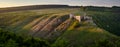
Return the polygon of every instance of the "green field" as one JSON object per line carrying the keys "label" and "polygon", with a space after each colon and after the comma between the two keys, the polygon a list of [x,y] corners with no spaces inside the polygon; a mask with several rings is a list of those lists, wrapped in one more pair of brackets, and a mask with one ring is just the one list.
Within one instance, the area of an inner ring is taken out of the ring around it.
{"label": "green field", "polygon": [[[84,11],[82,9],[78,8],[53,8],[49,9],[45,9],[35,10],[17,11],[13,12],[0,13],[0,28],[4,30],[10,31],[18,35],[18,34],[23,37],[30,37],[39,38],[46,41],[50,44],[49,47],[120,47],[120,36],[119,38],[120,32],[119,33],[120,29],[120,15],[119,17],[120,13],[118,12],[119,13],[107,11],[96,11],[88,10],[86,11],[87,15],[93,18],[94,23],[96,23],[96,26],[91,23],[84,21],[80,22],[80,23],[74,19],[70,19],[69,16],[70,13],[74,13],[76,15],[83,15]],[[15,43],[15,47],[20,45],[19,44],[22,44],[20,43],[17,45]],[[0,44],[1,44],[0,46],[2,46],[1,41]],[[34,40],[37,41],[39,40]],[[5,44],[7,45],[6,42]],[[37,47],[39,44],[36,46]],[[14,41],[14,38],[13,39]]]}
{"label": "green field", "polygon": [[[119,14],[120,15],[119,11],[118,13],[114,12],[100,12],[92,11],[87,12],[91,14],[90,15],[94,18],[94,22],[100,27],[114,34],[119,36],[120,34],[119,30],[120,32],[120,21],[119,23],[120,19],[118,18],[120,18]],[[92,13],[89,12],[94,12]]]}

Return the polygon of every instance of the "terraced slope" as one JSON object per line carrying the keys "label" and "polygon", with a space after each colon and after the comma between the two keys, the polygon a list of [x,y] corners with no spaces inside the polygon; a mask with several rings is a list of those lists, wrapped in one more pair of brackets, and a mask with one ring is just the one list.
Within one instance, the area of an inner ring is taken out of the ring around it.
{"label": "terraced slope", "polygon": [[[60,24],[62,24],[67,20],[69,19],[69,15],[68,14],[73,12],[73,10],[77,12],[77,8],[70,9],[68,8],[69,9],[65,8],[64,9],[62,8],[58,8],[56,9],[50,9],[36,10],[21,11],[15,12],[1,13],[0,14],[0,20],[1,18],[0,23],[0,27],[3,28],[8,29],[6,30],[11,30],[17,33],[27,35],[31,35],[37,37],[44,38],[48,36],[50,35],[48,34],[50,34],[56,30],[57,30],[61,27],[59,26],[63,26]],[[66,28],[62,27],[64,30],[68,27],[66,27]],[[70,23],[69,21],[68,23]]]}

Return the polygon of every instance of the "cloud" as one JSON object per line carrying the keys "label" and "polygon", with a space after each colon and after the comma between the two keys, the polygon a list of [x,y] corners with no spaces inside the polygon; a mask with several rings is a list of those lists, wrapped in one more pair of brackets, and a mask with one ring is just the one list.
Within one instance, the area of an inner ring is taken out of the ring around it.
{"label": "cloud", "polygon": [[0,8],[4,7],[8,7],[17,6],[21,6],[25,4],[22,4],[17,3],[5,2],[0,2]]}

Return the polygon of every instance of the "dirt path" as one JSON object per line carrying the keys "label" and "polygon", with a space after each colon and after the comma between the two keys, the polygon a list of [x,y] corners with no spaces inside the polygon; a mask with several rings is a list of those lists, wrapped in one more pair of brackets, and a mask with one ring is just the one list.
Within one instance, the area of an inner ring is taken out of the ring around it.
{"label": "dirt path", "polygon": [[57,39],[61,34],[63,34],[64,31],[69,27],[71,23],[71,19],[68,19],[65,21],[56,28],[44,38],[47,39],[51,41],[53,41]]}
{"label": "dirt path", "polygon": [[38,35],[35,33],[37,33],[46,25],[53,19],[57,16],[51,16],[46,19],[44,19],[41,21],[36,25],[32,28],[32,35],[34,36]]}

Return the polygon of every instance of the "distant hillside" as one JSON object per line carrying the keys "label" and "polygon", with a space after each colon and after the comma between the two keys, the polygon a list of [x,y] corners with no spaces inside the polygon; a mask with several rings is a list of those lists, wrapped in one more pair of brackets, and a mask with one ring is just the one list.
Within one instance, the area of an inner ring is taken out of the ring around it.
{"label": "distant hillside", "polygon": [[120,12],[120,7],[118,6],[108,7],[104,7],[92,6],[86,6],[84,7],[88,10],[86,11],[97,11],[101,12],[99,11],[106,12],[104,11],[111,12]]}
{"label": "distant hillside", "polygon": [[100,6],[102,7],[98,6],[76,6],[62,5],[28,5],[30,6],[26,6],[12,7],[4,8],[0,8],[0,13],[9,12],[17,11],[21,11],[25,10],[23,11],[28,10],[33,10],[42,9],[46,9],[50,8],[48,9],[53,8],[83,8],[81,7],[85,8],[90,11],[92,10],[93,11],[109,11],[116,12],[120,12],[119,9],[120,11],[120,7],[118,6],[108,7],[104,7]]}
{"label": "distant hillside", "polygon": [[52,8],[79,8],[79,6],[74,6],[62,5],[32,5],[30,6],[26,6],[14,7],[4,8],[0,8],[0,13],[5,12],[17,11],[28,10],[43,9]]}

